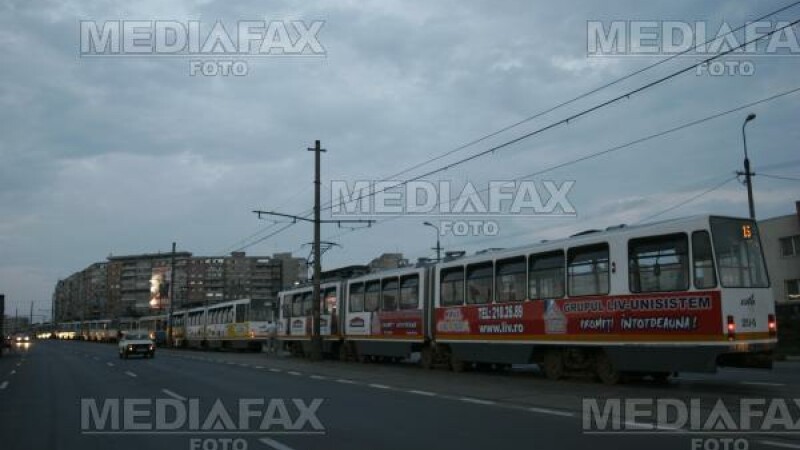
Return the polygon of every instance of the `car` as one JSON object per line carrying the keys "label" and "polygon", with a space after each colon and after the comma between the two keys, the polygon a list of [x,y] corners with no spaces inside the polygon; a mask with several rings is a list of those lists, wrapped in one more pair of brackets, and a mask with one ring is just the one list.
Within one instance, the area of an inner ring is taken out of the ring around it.
{"label": "car", "polygon": [[21,344],[28,343],[32,340],[31,339],[29,335],[24,333],[17,333],[14,339],[17,344]]}
{"label": "car", "polygon": [[118,343],[119,358],[126,359],[131,355],[141,355],[145,358],[154,358],[155,354],[155,344],[146,330],[132,330],[124,333]]}

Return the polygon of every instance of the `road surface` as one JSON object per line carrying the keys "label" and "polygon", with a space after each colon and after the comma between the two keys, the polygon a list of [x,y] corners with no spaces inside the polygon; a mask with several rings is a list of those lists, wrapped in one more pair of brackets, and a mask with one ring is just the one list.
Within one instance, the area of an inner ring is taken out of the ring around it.
{"label": "road surface", "polygon": [[[0,447],[4,450],[29,449],[260,449],[294,450],[309,449],[583,449],[587,448],[660,449],[724,448],[724,443],[751,448],[800,448],[800,433],[723,433],[689,434],[646,418],[626,423],[622,431],[584,427],[584,400],[600,402],[610,399],[701,399],[706,407],[718,398],[731,405],[743,398],[800,398],[800,363],[782,362],[772,371],[726,370],[714,375],[684,375],[667,383],[641,381],[610,387],[587,380],[547,381],[531,366],[508,371],[455,373],[438,370],[426,371],[411,364],[343,363],[328,360],[320,363],[259,353],[205,352],[158,349],[155,359],[119,359],[114,345],[63,341],[36,341],[31,346],[0,358]],[[792,409],[796,421],[800,414]]]}

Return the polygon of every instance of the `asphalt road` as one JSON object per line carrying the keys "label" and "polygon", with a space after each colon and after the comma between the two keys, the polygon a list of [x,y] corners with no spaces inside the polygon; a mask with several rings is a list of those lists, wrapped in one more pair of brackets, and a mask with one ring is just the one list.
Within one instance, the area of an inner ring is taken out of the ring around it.
{"label": "asphalt road", "polygon": [[[743,398],[800,398],[800,363],[782,363],[773,371],[726,370],[714,375],[685,375],[666,384],[643,381],[610,387],[587,380],[546,381],[534,367],[516,368],[509,372],[474,372],[457,374],[438,370],[426,371],[409,364],[364,364],[327,361],[319,363],[261,354],[158,350],[155,359],[119,359],[114,345],[77,342],[42,341],[0,359],[0,447],[4,450],[27,449],[271,449],[281,450],[322,449],[572,449],[596,447],[622,449],[676,449],[769,448],[800,448],[800,433],[722,433],[688,434],[679,429],[654,424],[650,419],[625,420],[624,430],[600,434],[596,428],[584,429],[583,400],[632,399],[698,399],[711,402],[720,399],[731,406]],[[792,410],[794,419],[800,419],[800,412]]]}

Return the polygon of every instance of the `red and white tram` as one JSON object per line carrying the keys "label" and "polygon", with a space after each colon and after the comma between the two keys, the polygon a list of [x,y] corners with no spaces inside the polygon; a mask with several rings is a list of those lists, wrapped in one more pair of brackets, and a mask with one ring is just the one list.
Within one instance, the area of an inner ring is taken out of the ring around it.
{"label": "red and white tram", "polygon": [[[480,363],[500,365],[538,363],[549,378],[556,379],[573,372],[593,373],[607,383],[617,382],[622,374],[645,374],[661,377],[680,371],[714,372],[718,366],[771,367],[771,352],[778,339],[774,305],[756,224],[750,220],[706,215],[631,227],[620,226],[512,250],[496,251],[440,263],[426,268],[408,268],[376,273],[322,285],[322,332],[327,353],[339,352],[341,358],[375,356],[404,357],[419,349],[423,366],[446,365],[457,371]],[[281,305],[280,336],[297,354],[306,349],[311,337],[311,286],[279,293]]]}
{"label": "red and white tram", "polygon": [[[293,354],[299,355],[311,353],[313,286],[306,285],[290,290],[280,292],[278,297],[280,306],[277,336]],[[321,302],[320,315],[320,334],[323,340],[323,352],[328,353],[338,352],[342,340],[340,318],[342,295],[344,284],[340,281],[329,281],[321,284],[320,298]]]}
{"label": "red and white tram", "polygon": [[429,269],[409,267],[370,274],[347,280],[347,301],[343,311],[344,343],[342,350],[341,359],[348,359],[354,357],[362,361],[369,357],[406,358],[413,352],[420,352],[426,343],[425,320],[425,303],[429,289]]}
{"label": "red and white tram", "polygon": [[509,363],[540,362],[548,378],[558,378],[572,370],[591,370],[606,382],[616,382],[622,372],[642,373],[660,376],[679,371],[713,371],[720,365],[762,367],[771,365],[771,351],[777,340],[774,305],[756,225],[751,220],[710,216],[701,216],[632,227],[618,227],[515,250],[491,253],[440,264],[435,270],[433,345],[434,360],[447,359],[455,371],[472,362]]}

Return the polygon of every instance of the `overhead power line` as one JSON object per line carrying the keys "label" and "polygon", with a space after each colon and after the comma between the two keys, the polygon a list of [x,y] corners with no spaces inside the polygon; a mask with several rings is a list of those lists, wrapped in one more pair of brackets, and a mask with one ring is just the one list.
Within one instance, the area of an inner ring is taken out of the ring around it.
{"label": "overhead power line", "polygon": [[674,210],[694,201],[701,197],[719,189],[737,178],[735,174],[734,176],[730,177],[708,189],[697,194],[678,203],[655,214],[651,215],[639,220],[637,224],[650,221],[655,218]]}
{"label": "overhead power line", "polygon": [[[588,97],[594,94],[668,62],[679,57],[690,53],[712,42],[739,31],[746,27],[750,23],[758,22],[797,6],[800,1],[796,1],[785,6],[754,19],[747,21],[738,27],[733,29],[728,32],[699,43],[694,46],[651,64],[571,98],[499,129],[469,141],[443,153],[425,160],[391,175],[383,177],[380,181],[390,181],[395,177],[402,175],[478,144],[519,126]],[[313,212],[313,207],[297,215],[310,216]],[[327,211],[334,201],[328,201],[323,206]]]}
{"label": "overhead power line", "polygon": [[[785,29],[800,23],[800,18],[785,25],[724,51],[704,59],[698,63],[692,64],[641,86],[562,119],[532,131],[456,161],[395,184],[389,187],[373,190],[349,200],[349,202],[355,202],[407,184],[456,167],[481,157],[491,154],[529,138],[570,122],[631,97],[646,90],[661,84],[700,66],[705,65],[748,45],[757,42]],[[342,199],[337,206],[340,206],[348,202]],[[323,210],[331,210],[334,205],[330,205]]]}
{"label": "overhead power line", "polygon": [[284,231],[294,225],[294,223],[290,222],[283,227],[267,235],[262,237],[257,240],[238,248],[234,251],[242,251],[257,244],[266,240]]}
{"label": "overhead power line", "polygon": [[[404,174],[479,143],[549,113],[580,100],[665,63],[685,54],[689,53],[710,42],[743,29],[748,23],[757,22],[785,11],[798,5],[800,1],[797,1],[749,21],[721,36],[716,36],[712,39],[697,44],[693,47],[651,64],[542,111],[488,134],[461,145],[449,151],[384,178],[382,181],[386,181],[394,177]],[[758,40],[763,39],[781,30],[792,26],[800,21],[799,20],[764,35],[760,36],[733,49],[720,53],[701,62],[635,90],[561,121],[480,153],[411,179],[381,190],[382,192],[448,169],[512,144],[559,125],[568,123],[569,121],[615,102],[653,86],[673,77],[723,56]],[[274,227],[274,225],[241,240],[237,243],[247,240]],[[327,202],[322,208],[326,210],[331,210],[334,201]],[[313,208],[299,215],[308,216],[313,213]],[[378,191],[368,194],[374,196]]]}
{"label": "overhead power line", "polygon": [[757,173],[757,176],[762,176],[775,179],[790,181],[800,181],[800,178],[791,177],[779,175],[774,175],[761,173]]}
{"label": "overhead power line", "polygon": [[[681,56],[688,54],[711,43],[745,28],[748,24],[758,22],[797,6],[800,1],[796,1],[752,20],[747,21],[738,27],[733,29],[728,32],[699,43],[694,46],[651,64],[571,98],[490,133],[481,136],[450,150],[381,179],[380,181],[389,181],[393,178],[407,173],[465,149],[517,127],[528,122],[581,100],[594,94],[661,65]],[[325,207],[330,206],[333,202],[326,202]]]}
{"label": "overhead power line", "polygon": [[[559,169],[603,156],[655,139],[717,119],[727,116],[731,114],[793,94],[800,92],[800,86],[748,103],[681,124],[677,126],[639,138],[602,150],[595,152],[522,175],[513,178],[508,181],[518,181],[541,175]],[[404,217],[401,215],[396,215],[376,222],[375,226]],[[327,238],[333,240],[356,230],[347,230]],[[477,193],[487,192],[488,188],[477,190]],[[442,201],[437,201],[433,207],[440,205]],[[452,199],[450,203],[458,200]]]}

